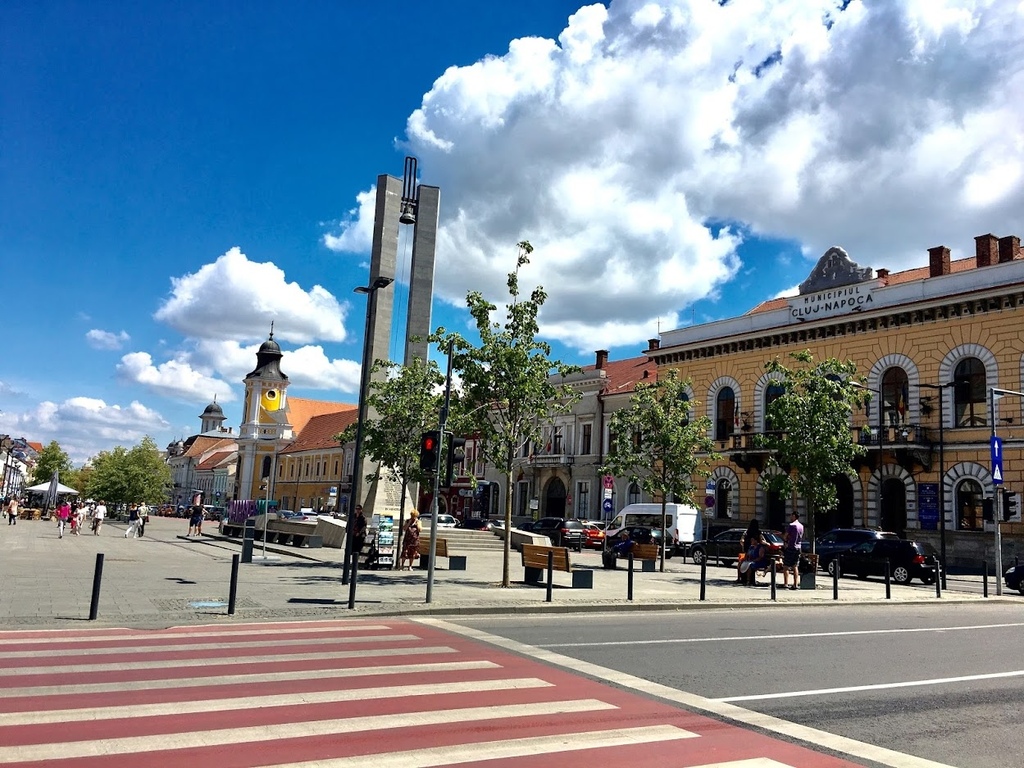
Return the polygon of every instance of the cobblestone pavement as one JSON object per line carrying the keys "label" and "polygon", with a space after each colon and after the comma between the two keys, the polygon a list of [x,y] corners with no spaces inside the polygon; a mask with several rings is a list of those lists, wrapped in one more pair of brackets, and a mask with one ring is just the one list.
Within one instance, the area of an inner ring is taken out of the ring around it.
{"label": "cobblestone pavement", "polygon": [[[341,550],[268,546],[266,561],[240,565],[234,615],[228,615],[232,555],[240,552],[240,543],[209,536],[187,539],[188,520],[153,517],[142,539],[124,539],[125,524],[106,522],[99,536],[87,533],[59,538],[53,522],[21,520],[14,526],[0,526],[0,623],[4,628],[55,628],[79,626],[153,627],[271,619],[344,618],[348,616],[498,613],[513,611],[707,610],[759,606],[772,611],[810,604],[843,606],[855,603],[932,604],[982,600],[981,594],[952,588],[936,599],[934,587],[892,585],[892,599],[886,602],[883,582],[841,579],[838,601],[833,601],[831,578],[819,572],[816,590],[779,590],[773,603],[768,585],[751,588],[734,585],[735,569],[708,567],[705,602],[699,601],[699,567],[674,558],[666,563],[665,572],[634,573],[634,600],[627,601],[627,571],[602,569],[597,551],[572,555],[575,566],[593,570],[593,589],[572,589],[569,574],[555,572],[552,602],[545,602],[546,588],[525,585],[518,553],[513,553],[510,568],[512,586],[502,589],[502,553],[469,550],[467,571],[448,571],[442,558],[434,572],[430,603],[426,603],[427,571],[363,571],[358,574],[355,609],[348,609],[349,586],[341,584]],[[89,621],[93,582],[98,552],[104,555],[97,619]]]}

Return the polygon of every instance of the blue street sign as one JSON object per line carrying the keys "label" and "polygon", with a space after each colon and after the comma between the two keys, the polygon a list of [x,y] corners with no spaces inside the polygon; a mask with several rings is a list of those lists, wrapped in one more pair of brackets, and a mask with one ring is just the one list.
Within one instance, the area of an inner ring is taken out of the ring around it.
{"label": "blue street sign", "polygon": [[613,510],[613,500],[609,498],[603,500],[603,511],[606,513],[611,513]]}
{"label": "blue street sign", "polygon": [[999,485],[1003,484],[1002,449],[1002,440],[997,436],[993,436],[990,441],[991,445],[992,481],[994,485]]}

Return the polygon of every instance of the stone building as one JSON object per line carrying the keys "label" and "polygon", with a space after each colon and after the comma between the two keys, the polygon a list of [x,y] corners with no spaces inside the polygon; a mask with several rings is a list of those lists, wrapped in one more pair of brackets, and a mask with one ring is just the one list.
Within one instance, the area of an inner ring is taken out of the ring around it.
{"label": "stone building", "polygon": [[[854,414],[850,427],[869,454],[835,481],[840,508],[816,521],[818,532],[834,526],[876,526],[939,545],[940,532],[951,563],[977,562],[993,554],[994,524],[983,519],[983,501],[997,493],[989,447],[993,434],[1004,440],[1003,487],[1019,493],[1024,487],[1024,398],[1014,394],[990,399],[990,387],[1020,392],[1024,378],[1024,266],[1018,237],[975,237],[975,256],[954,260],[945,245],[929,249],[927,266],[896,273],[857,266],[840,247],[826,251],[796,296],[767,301],[740,316],[662,333],[659,346],[647,352],[651,362],[691,380],[690,400],[710,417],[716,448],[722,457],[713,467],[717,518],[739,524],[754,516],[772,529],[784,526],[786,506],[803,501],[777,498],[764,485],[767,453],[758,448],[753,437],[770,429],[765,408],[780,391],[763,366],[776,356],[789,365],[788,354],[808,349],[816,358],[852,360],[874,394],[870,409]],[[1020,524],[1004,524],[1004,558],[1024,553]]]}

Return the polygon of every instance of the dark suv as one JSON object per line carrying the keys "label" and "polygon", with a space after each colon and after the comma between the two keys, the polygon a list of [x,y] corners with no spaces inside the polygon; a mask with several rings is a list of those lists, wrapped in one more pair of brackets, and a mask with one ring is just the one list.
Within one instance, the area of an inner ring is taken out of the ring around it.
{"label": "dark suv", "polygon": [[839,554],[848,550],[860,543],[881,540],[898,540],[898,536],[894,533],[864,528],[839,528],[830,531],[815,541],[815,549],[820,567],[832,575],[836,558]]}
{"label": "dark suv", "polygon": [[582,524],[578,520],[552,517],[548,517],[539,519],[534,525],[531,532],[548,536],[554,546],[571,548],[578,552],[582,551],[585,537]]}
{"label": "dark suv", "polygon": [[892,579],[899,584],[907,584],[916,577],[926,584],[934,583],[936,576],[936,550],[928,544],[905,540],[883,538],[862,542],[837,556],[841,574],[854,574],[863,579],[870,575],[884,576],[887,559]]}

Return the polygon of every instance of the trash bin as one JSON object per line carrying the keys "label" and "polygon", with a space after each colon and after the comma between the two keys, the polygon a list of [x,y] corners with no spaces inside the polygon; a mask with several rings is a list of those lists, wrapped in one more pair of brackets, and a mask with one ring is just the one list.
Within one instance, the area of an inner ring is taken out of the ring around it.
{"label": "trash bin", "polygon": [[[800,581],[799,585],[801,589],[808,589],[812,590],[816,588],[816,575],[818,568],[818,556],[812,553],[802,555],[799,569]],[[807,565],[804,565],[805,561]]]}

